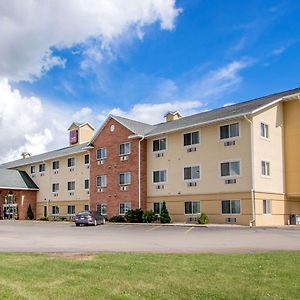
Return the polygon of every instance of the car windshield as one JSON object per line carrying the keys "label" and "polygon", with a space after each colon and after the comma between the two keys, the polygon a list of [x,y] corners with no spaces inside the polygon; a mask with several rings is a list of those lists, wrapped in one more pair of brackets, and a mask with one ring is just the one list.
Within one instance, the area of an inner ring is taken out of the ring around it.
{"label": "car windshield", "polygon": [[81,213],[80,211],[78,215],[88,215],[91,213],[88,211],[82,211]]}

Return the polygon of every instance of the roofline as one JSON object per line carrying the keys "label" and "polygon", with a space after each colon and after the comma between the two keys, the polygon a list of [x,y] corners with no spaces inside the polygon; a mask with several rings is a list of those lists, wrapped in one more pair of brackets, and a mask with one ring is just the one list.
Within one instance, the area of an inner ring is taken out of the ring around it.
{"label": "roofline", "polygon": [[76,124],[76,122],[71,122],[73,123],[69,126],[68,130],[70,130],[71,127],[75,124],[78,128],[80,128],[84,126],[84,125],[88,125],[89,126],[94,130],[96,129],[88,122],[85,122],[81,124],[78,126]]}
{"label": "roofline", "polygon": [[39,191],[39,189],[33,188],[27,188],[13,187],[4,187],[0,186],[0,189],[4,189],[13,190],[11,189],[16,190],[26,190],[35,191]]}

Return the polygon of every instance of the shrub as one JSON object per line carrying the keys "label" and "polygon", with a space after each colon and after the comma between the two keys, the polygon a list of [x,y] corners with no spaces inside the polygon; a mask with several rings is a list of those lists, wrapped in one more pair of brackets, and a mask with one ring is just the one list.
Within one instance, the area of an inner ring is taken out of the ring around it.
{"label": "shrub", "polygon": [[125,220],[124,216],[117,215],[112,217],[109,219],[109,222],[113,222],[117,223],[118,222],[125,222]]}
{"label": "shrub", "polygon": [[40,221],[49,221],[48,217],[42,217],[41,216]]}
{"label": "shrub", "polygon": [[33,220],[34,218],[34,216],[30,203],[27,210],[27,219],[29,220]]}
{"label": "shrub", "polygon": [[201,213],[199,217],[198,222],[200,224],[208,224],[209,221],[208,217],[205,213]]}
{"label": "shrub", "polygon": [[66,221],[67,219],[67,217],[63,216],[61,216],[57,219],[60,221]]}
{"label": "shrub", "polygon": [[136,210],[130,210],[125,214],[125,218],[127,222],[134,223],[142,223],[143,217],[143,210],[139,209],[134,209]]}
{"label": "shrub", "polygon": [[155,213],[151,210],[152,211],[147,211],[143,214],[142,219],[143,223],[151,223],[157,220],[157,217]]}
{"label": "shrub", "polygon": [[171,222],[171,218],[170,218],[168,210],[166,206],[166,204],[164,201],[161,208],[160,217],[160,222],[163,223],[169,223]]}

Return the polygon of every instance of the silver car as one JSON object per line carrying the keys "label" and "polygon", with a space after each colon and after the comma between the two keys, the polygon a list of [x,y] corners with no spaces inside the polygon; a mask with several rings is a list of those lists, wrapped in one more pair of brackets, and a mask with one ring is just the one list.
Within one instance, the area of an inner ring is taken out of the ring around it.
{"label": "silver car", "polygon": [[79,213],[78,213],[75,218],[75,222],[76,226],[85,225],[92,225],[96,226],[100,224],[105,224],[105,217],[98,212],[96,211],[83,211]]}

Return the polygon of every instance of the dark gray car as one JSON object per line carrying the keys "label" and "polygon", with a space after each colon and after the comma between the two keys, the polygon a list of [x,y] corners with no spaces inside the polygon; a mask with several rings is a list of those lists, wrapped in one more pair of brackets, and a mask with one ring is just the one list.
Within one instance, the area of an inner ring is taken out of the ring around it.
{"label": "dark gray car", "polygon": [[75,222],[76,226],[85,225],[92,225],[96,226],[100,224],[105,224],[105,217],[98,212],[96,211],[83,211],[79,213],[78,213],[75,218]]}

